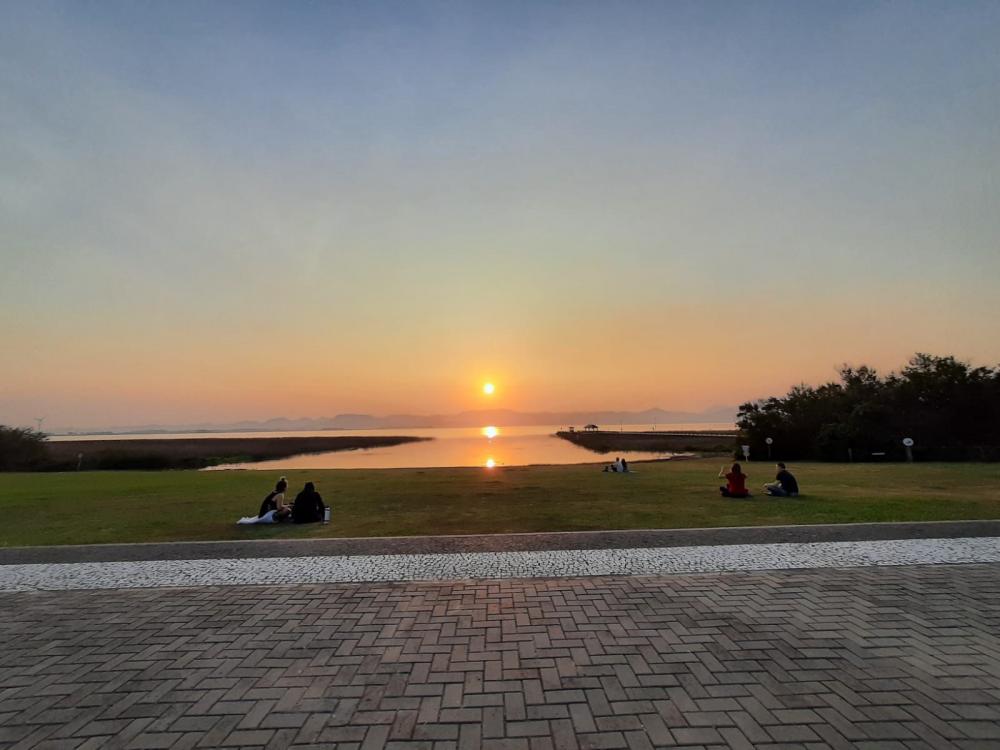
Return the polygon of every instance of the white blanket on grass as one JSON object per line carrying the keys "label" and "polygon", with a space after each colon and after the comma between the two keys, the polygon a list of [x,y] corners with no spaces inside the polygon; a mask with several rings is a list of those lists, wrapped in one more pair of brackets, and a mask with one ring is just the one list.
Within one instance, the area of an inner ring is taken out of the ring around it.
{"label": "white blanket on grass", "polygon": [[269,524],[277,522],[274,517],[276,512],[277,511],[271,510],[260,516],[243,517],[237,521],[237,524],[241,524],[245,525],[252,524]]}

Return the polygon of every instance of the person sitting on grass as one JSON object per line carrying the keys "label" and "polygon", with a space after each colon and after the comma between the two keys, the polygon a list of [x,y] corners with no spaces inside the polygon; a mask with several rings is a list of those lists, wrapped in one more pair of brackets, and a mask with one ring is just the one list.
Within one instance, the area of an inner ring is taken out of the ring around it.
{"label": "person sitting on grass", "polygon": [[747,498],[752,497],[746,487],[747,474],[743,474],[740,463],[734,463],[727,474],[725,465],[722,468],[718,476],[726,479],[728,485],[719,487],[720,493],[723,497],[736,498]]}
{"label": "person sitting on grass", "polygon": [[258,518],[262,518],[269,512],[273,512],[272,518],[274,522],[286,519],[291,515],[291,508],[284,503],[284,494],[287,488],[287,480],[283,475],[275,485],[275,489],[265,497],[259,509]]}
{"label": "person sitting on grass", "polygon": [[769,495],[783,497],[798,497],[799,493],[799,487],[795,478],[791,473],[787,471],[786,465],[782,461],[776,464],[777,471],[776,482],[765,484],[764,488]]}
{"label": "person sitting on grass", "polygon": [[283,475],[276,484],[275,489],[268,494],[261,503],[258,515],[241,518],[237,523],[244,525],[277,523],[287,519],[291,514],[291,508],[284,503],[284,493],[287,488],[287,480]]}
{"label": "person sitting on grass", "polygon": [[628,471],[626,462],[622,458],[618,457],[611,465],[605,466],[603,470],[604,472],[621,473]]}
{"label": "person sitting on grass", "polygon": [[312,482],[307,482],[302,490],[296,497],[292,507],[292,520],[296,523],[310,523],[323,521],[326,507],[320,495]]}

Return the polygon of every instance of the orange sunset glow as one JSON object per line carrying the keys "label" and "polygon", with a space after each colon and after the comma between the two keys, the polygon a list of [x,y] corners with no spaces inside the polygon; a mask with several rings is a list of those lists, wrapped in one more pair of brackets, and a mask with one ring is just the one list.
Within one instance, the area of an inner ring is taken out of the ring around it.
{"label": "orange sunset glow", "polygon": [[[213,7],[198,11],[218,34],[171,36],[135,7],[91,9],[23,3],[5,28],[34,30],[5,39],[1,74],[5,119],[0,138],[1,252],[0,345],[6,354],[0,386],[0,420],[60,428],[217,423],[352,414],[444,415],[491,409],[537,412],[664,409],[698,413],[834,378],[844,362],[895,369],[916,351],[947,352],[983,365],[1000,360],[996,186],[1000,97],[989,96],[994,44],[959,43],[960,31],[938,37],[934,11],[899,23],[867,18],[886,33],[834,33],[866,26],[803,20],[786,34],[708,4],[700,22],[664,4],[518,10],[464,8],[412,33],[361,7],[359,25],[340,19],[355,12],[335,3],[325,22],[272,24],[234,9],[239,23]],[[968,15],[968,38],[991,26]],[[822,40],[797,36],[805,28],[824,29]],[[394,38],[392,55],[373,40]],[[330,31],[319,46],[301,39]],[[822,54],[803,55],[818,40]]]}

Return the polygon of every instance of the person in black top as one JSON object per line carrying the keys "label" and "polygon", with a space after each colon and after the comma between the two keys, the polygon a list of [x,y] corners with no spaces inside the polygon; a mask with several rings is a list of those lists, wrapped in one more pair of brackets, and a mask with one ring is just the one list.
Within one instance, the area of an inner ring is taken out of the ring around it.
{"label": "person in black top", "polygon": [[797,481],[793,475],[787,470],[786,465],[782,462],[778,462],[776,466],[778,470],[775,482],[767,484],[764,487],[768,494],[773,496],[790,497],[797,497],[799,494],[799,489]]}
{"label": "person in black top", "polygon": [[275,520],[282,520],[290,514],[290,509],[284,503],[284,493],[287,488],[287,480],[283,475],[276,484],[275,489],[266,496],[262,502],[258,514],[258,518],[262,518],[268,511],[275,511]]}
{"label": "person in black top", "polygon": [[296,497],[292,507],[292,520],[296,523],[310,523],[323,521],[326,507],[320,495],[312,482],[307,482],[302,490]]}

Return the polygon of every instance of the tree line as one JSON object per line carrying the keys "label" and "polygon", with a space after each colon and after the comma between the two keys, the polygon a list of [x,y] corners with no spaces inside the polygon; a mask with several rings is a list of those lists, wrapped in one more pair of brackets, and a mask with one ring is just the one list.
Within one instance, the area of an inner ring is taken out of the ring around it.
{"label": "tree line", "polygon": [[918,353],[900,371],[881,376],[874,368],[842,366],[839,381],[817,386],[800,385],[792,388],[786,396],[768,398],[741,404],[737,420],[741,444],[749,444],[751,457],[768,456],[767,438],[771,438],[770,454],[776,459],[815,459],[837,461],[903,460],[906,456],[903,438],[911,438],[913,458],[927,460],[1000,460],[1000,367],[974,367],[953,357]]}

